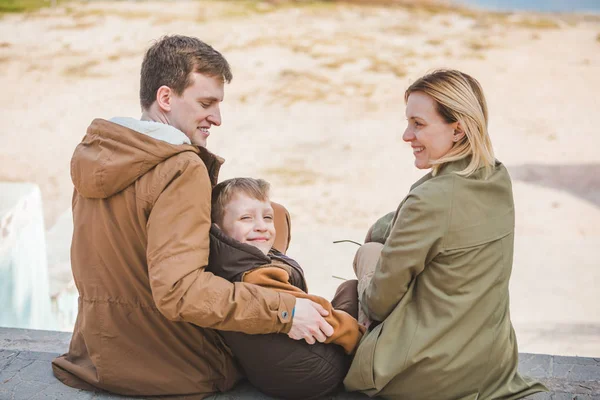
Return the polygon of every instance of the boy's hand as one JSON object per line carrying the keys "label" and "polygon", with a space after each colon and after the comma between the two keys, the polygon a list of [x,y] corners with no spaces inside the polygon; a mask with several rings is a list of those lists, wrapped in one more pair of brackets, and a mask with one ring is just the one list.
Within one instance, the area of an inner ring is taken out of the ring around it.
{"label": "boy's hand", "polygon": [[327,338],[333,334],[333,328],[326,321],[323,317],[330,315],[322,306],[308,299],[298,298],[296,301],[294,316],[292,323],[292,327],[288,334],[289,337],[296,340],[300,340],[304,339],[308,344],[313,344],[317,341],[324,342]]}

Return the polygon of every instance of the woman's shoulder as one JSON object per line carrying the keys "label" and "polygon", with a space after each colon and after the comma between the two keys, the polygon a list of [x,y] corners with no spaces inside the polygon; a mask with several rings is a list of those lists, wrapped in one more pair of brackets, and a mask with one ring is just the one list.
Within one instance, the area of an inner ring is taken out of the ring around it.
{"label": "woman's shoulder", "polygon": [[449,211],[455,207],[463,208],[467,204],[477,203],[481,198],[485,198],[497,205],[500,203],[506,206],[512,206],[512,186],[508,172],[502,163],[497,162],[493,168],[489,176],[485,176],[484,171],[479,171],[472,175],[466,177],[458,174],[453,170],[444,170],[439,174],[435,176],[428,174],[414,184],[409,193],[401,205],[401,208],[412,209],[416,212]]}
{"label": "woman's shoulder", "polygon": [[504,165],[497,160],[495,164],[488,172],[485,168],[481,168],[468,176],[461,176],[455,173],[451,174],[453,177],[453,195],[461,199],[473,201],[475,197],[480,198],[488,198],[491,202],[495,199],[503,203],[512,203],[512,184],[509,173]]}
{"label": "woman's shoulder", "polygon": [[459,174],[460,169],[449,167],[442,170],[439,174],[434,176],[430,173],[425,176],[415,183],[411,188],[411,194],[434,196],[445,196],[473,188],[479,188],[482,186],[505,186],[510,188],[511,183],[509,174],[505,166],[497,160],[495,164],[487,174],[485,168],[481,168],[468,176],[464,176]]}
{"label": "woman's shoulder", "polygon": [[465,177],[454,172],[439,174],[424,181],[419,185],[413,188],[402,205],[402,212],[413,220],[417,218],[433,218],[445,227],[448,238],[444,246],[455,247],[500,237],[509,233],[514,229],[514,205],[509,175],[505,167],[500,163],[496,163],[490,175],[486,177],[482,174],[475,174]]}
{"label": "woman's shoulder", "polygon": [[454,190],[455,180],[454,174],[449,174],[433,176],[428,174],[413,185],[409,194],[406,200],[408,202],[419,202],[423,206],[432,205],[439,206],[445,204],[450,204],[453,190]]}

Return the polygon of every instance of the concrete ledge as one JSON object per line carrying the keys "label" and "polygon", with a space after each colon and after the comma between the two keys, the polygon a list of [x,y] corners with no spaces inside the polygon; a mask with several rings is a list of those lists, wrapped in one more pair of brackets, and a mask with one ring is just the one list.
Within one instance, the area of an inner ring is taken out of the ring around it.
{"label": "concrete ledge", "polygon": [[[6,328],[0,328],[0,400],[83,399],[123,399],[127,397],[89,392],[67,387],[54,378],[50,365],[51,360],[59,354],[66,352],[71,336],[68,332],[41,331]],[[542,400],[600,400],[600,359],[577,357],[569,357],[533,354],[520,354],[519,368],[521,373],[542,380],[552,392],[532,395],[527,399]],[[271,400],[272,398],[261,393],[247,384],[241,384],[234,390],[227,393],[211,396],[210,400],[234,400],[238,399],[259,400]],[[363,400],[369,397],[355,393],[339,393],[329,399]]]}
{"label": "concrete ledge", "polygon": [[32,183],[18,183],[0,182],[0,252],[0,302],[3,308],[0,314],[0,326],[23,327],[38,329],[56,329],[51,314],[48,273],[46,255],[45,234],[41,193],[39,187]]}

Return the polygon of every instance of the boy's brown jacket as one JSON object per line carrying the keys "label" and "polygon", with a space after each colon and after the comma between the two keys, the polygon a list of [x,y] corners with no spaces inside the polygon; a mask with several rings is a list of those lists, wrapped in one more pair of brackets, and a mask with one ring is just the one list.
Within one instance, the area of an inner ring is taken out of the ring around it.
{"label": "boy's brown jacket", "polygon": [[[233,284],[206,271],[209,252],[210,206],[212,185],[216,180],[221,161],[204,149],[184,144],[171,144],[106,120],[94,120],[72,157],[71,172],[75,189],[73,197],[74,232],[71,250],[72,271],[79,293],[79,308],[69,352],[53,360],[53,370],[56,377],[67,385],[88,390],[103,390],[126,395],[190,395],[200,399],[214,392],[229,390],[241,377],[229,349],[214,329],[259,333],[287,332],[291,327],[291,314],[296,300],[292,295],[242,283]],[[157,129],[174,130],[167,125],[156,124]]]}
{"label": "boy's brown jacket", "polygon": [[241,243],[224,234],[214,223],[211,229],[211,247],[209,263],[209,270],[217,275],[234,282],[239,281],[277,290],[281,293],[288,293],[298,298],[307,298],[323,306],[330,313],[325,319],[334,329],[333,335],[328,338],[325,343],[332,343],[342,346],[347,354],[353,354],[356,349],[365,330],[363,326],[359,325],[356,319],[344,311],[334,309],[329,301],[316,295],[306,294],[307,286],[302,269],[296,262],[275,249],[267,256],[255,247]]}

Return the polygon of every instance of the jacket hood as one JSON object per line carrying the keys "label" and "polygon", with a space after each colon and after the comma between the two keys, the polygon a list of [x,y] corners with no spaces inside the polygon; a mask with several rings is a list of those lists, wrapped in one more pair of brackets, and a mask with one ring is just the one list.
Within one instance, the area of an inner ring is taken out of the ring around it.
{"label": "jacket hood", "polygon": [[208,270],[219,276],[231,281],[241,281],[243,273],[251,269],[270,263],[271,259],[261,251],[255,247],[238,241],[227,235],[216,225],[212,224],[210,231],[210,240],[209,263]]}
{"label": "jacket hood", "polygon": [[191,145],[189,139],[180,131],[170,125],[149,121],[141,121],[131,118],[115,118],[110,121],[99,119],[95,119],[88,128],[85,136],[74,152],[71,162],[71,177],[76,190],[83,196],[89,198],[107,198],[123,190],[161,162],[180,153],[190,151],[198,154],[205,161],[214,186],[218,172],[223,160],[213,155],[205,149]]}
{"label": "jacket hood", "polygon": [[210,231],[210,246],[208,271],[213,273],[230,281],[242,281],[244,273],[251,270],[268,264],[272,264],[275,260],[286,264],[298,273],[292,274],[298,276],[290,276],[292,283],[306,291],[306,285],[304,281],[304,274],[302,269],[296,261],[288,257],[274,248],[266,255],[256,247],[240,242],[225,234],[216,224],[212,224]]}

